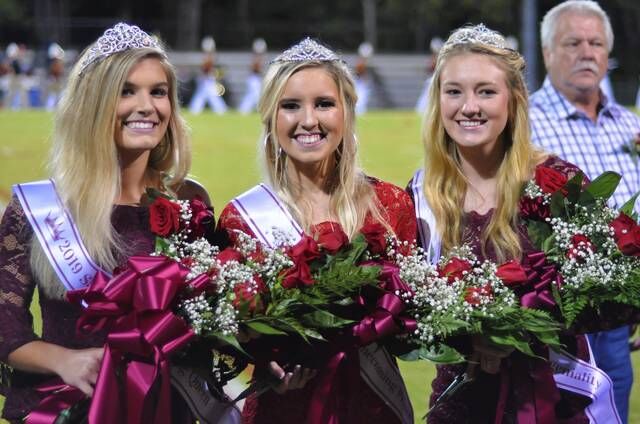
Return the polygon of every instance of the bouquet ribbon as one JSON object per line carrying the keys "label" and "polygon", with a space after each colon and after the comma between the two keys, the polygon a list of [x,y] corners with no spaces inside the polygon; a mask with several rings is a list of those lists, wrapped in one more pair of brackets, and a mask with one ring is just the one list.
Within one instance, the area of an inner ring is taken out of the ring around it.
{"label": "bouquet ribbon", "polygon": [[51,424],[55,422],[60,412],[83,400],[85,396],[83,392],[76,388],[65,384],[63,380],[58,377],[48,382],[37,387],[36,390],[47,395],[40,403],[37,408],[30,412],[25,421],[28,424]]}
{"label": "bouquet ribbon", "polygon": [[[345,409],[338,406],[341,401],[349,397],[350,390],[348,382],[362,379],[385,401],[403,423],[413,423],[413,417],[405,388],[396,366],[393,362],[385,364],[389,359],[384,349],[372,344],[377,340],[404,331],[413,331],[416,327],[415,320],[400,315],[405,309],[404,303],[397,293],[410,291],[407,285],[400,279],[398,267],[388,262],[384,262],[379,276],[380,286],[385,292],[377,299],[375,310],[352,328],[352,336],[358,341],[334,354],[318,376],[318,383],[313,393],[307,419],[309,424],[340,424],[339,411]],[[339,368],[344,364],[348,370],[359,370],[359,374],[347,371],[347,378],[340,378]],[[375,262],[368,262],[362,266],[380,266]],[[361,296],[357,302],[364,306],[366,302]],[[384,380],[387,384],[383,387],[376,383]],[[348,361],[354,361],[357,366],[345,364]],[[357,352],[363,349],[366,352]],[[358,346],[366,346],[359,349]]]}
{"label": "bouquet ribbon", "polygon": [[[353,333],[358,339],[361,345],[367,345],[379,339],[401,332],[413,332],[417,327],[415,319],[404,316],[402,314],[406,308],[404,301],[396,294],[400,292],[409,293],[410,289],[401,279],[399,273],[399,269],[396,265],[389,262],[383,262],[379,278],[380,278],[381,287],[385,292],[377,301],[374,312],[362,319],[359,323],[354,326]],[[362,306],[366,303],[361,297],[358,301]],[[378,265],[374,262],[365,264],[366,265]]]}
{"label": "bouquet ribbon", "polygon": [[[511,355],[510,368],[501,367],[500,384],[500,393],[496,410],[495,424],[501,424],[506,406],[508,394],[512,390],[511,381],[518,383],[518,389],[515,399],[517,406],[517,422],[521,424],[551,423],[556,421],[555,406],[560,401],[560,394],[556,386],[552,370],[543,359],[532,359],[520,354]],[[544,357],[548,356],[548,352],[538,352]]]}
{"label": "bouquet ribbon", "polygon": [[[110,279],[101,273],[96,274],[90,286],[85,290],[68,292],[70,301],[84,304],[85,309],[77,324],[79,331],[87,333],[108,329],[103,360],[89,411],[89,422],[104,424],[152,422],[162,424],[170,424],[171,416],[170,376],[169,359],[173,353],[184,347],[195,335],[183,319],[173,313],[172,309],[177,294],[189,284],[195,287],[202,286],[198,281],[209,277],[202,275],[187,284],[186,279],[188,270],[173,260],[160,256],[135,256],[130,258],[124,271]],[[34,412],[39,416],[41,410],[51,403],[50,396],[60,397],[67,392],[63,391],[54,392],[42,402]]]}
{"label": "bouquet ribbon", "polygon": [[541,251],[537,251],[526,255],[522,262],[522,266],[514,262],[510,262],[499,267],[498,271],[499,275],[506,285],[515,289],[517,293],[521,293],[521,303],[525,308],[544,309],[550,309],[556,306],[551,289],[552,284],[556,284],[559,276],[554,265],[547,262],[545,254]]}

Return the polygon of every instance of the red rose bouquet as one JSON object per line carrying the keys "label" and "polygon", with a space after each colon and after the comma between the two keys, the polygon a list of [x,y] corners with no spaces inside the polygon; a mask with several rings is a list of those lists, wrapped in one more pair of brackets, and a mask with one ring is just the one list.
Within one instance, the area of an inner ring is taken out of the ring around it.
{"label": "red rose bouquet", "polygon": [[[113,278],[99,271],[88,288],[68,293],[70,301],[83,305],[83,312],[76,325],[80,333],[106,332],[104,355],[94,394],[90,401],[69,402],[67,393],[75,394],[76,388],[57,388],[43,400],[41,413],[55,417],[58,408],[64,409],[55,422],[74,422],[88,418],[89,422],[118,423],[123,421],[169,423],[172,415],[172,386],[185,398],[195,417],[205,420],[228,407],[220,388],[231,375],[222,374],[234,371],[228,361],[220,360],[233,345],[234,327],[223,319],[229,315],[235,293],[232,287],[217,288],[212,286],[210,272],[214,269],[218,249],[202,237],[214,226],[213,212],[197,197],[189,201],[171,199],[155,193],[147,193],[155,199],[150,207],[150,229],[156,236],[155,252],[150,255],[130,257],[125,265],[114,271]],[[202,296],[207,296],[220,312],[221,318],[216,328],[220,342],[214,346],[208,344],[201,349],[195,344],[198,328],[183,318],[185,306]],[[211,370],[211,347],[218,349],[216,365]],[[191,354],[202,354],[202,361],[193,361]],[[210,389],[195,393],[193,388],[199,385]]]}
{"label": "red rose bouquet", "polygon": [[590,324],[582,321],[604,320],[608,321],[612,318],[606,309],[612,307],[640,308],[640,228],[633,216],[634,196],[619,212],[606,205],[620,180],[620,176],[611,172],[604,173],[588,184],[583,183],[583,176],[579,174],[569,180],[557,171],[544,167],[538,167],[534,180],[527,182],[520,204],[523,218],[531,240],[543,251],[547,261],[554,266],[558,274],[557,284],[552,285],[555,300],[558,304],[564,324],[568,327]]}
{"label": "red rose bouquet", "polygon": [[400,269],[400,276],[411,289],[402,295],[411,315],[417,322],[415,331],[400,337],[404,342],[413,348],[411,352],[400,357],[405,360],[426,359],[442,363],[459,362],[465,359],[451,342],[457,336],[483,335],[498,345],[514,348],[526,354],[535,356],[529,344],[534,339],[551,346],[559,346],[558,332],[559,328],[549,313],[533,304],[523,306],[515,290],[528,284],[531,276],[529,269],[514,261],[499,266],[489,261],[480,262],[467,246],[455,249],[441,258],[435,267],[425,259],[422,249],[414,248],[408,253],[395,252],[395,259]]}

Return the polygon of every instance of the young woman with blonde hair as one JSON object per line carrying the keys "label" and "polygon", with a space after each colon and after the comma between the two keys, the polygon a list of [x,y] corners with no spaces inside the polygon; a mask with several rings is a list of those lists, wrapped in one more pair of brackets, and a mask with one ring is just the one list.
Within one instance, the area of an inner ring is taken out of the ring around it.
{"label": "young woman with blonde hair", "polygon": [[[260,143],[266,182],[239,196],[223,210],[218,224],[235,242],[236,230],[245,232],[268,244],[275,241],[275,235],[270,235],[271,227],[290,229],[293,235],[304,233],[314,236],[340,227],[350,240],[365,224],[380,223],[402,240],[412,241],[415,237],[415,221],[408,196],[400,188],[365,175],[357,164],[357,141],[354,134],[356,94],[350,72],[342,60],[332,51],[312,40],[306,39],[280,55],[272,62],[265,76],[259,107],[263,128],[263,137]],[[289,422],[382,423],[407,422],[411,406],[405,402],[396,412],[386,404],[375,385],[367,384],[360,375],[361,365],[356,348],[346,355],[339,365],[333,386],[323,388],[320,382],[330,371],[326,365],[314,370],[272,362],[257,365],[257,369],[267,369],[282,381],[277,391],[249,397],[244,407],[243,418],[247,423],[279,423]],[[387,371],[398,376],[397,367],[392,362]],[[348,388],[338,394],[339,387]],[[398,387],[403,388],[401,379]]]}
{"label": "young woman with blonde hair", "polygon": [[[502,35],[479,24],[454,31],[440,51],[435,69],[424,127],[425,167],[411,181],[422,243],[436,257],[456,246],[469,245],[478,257],[502,263],[512,259],[520,260],[535,250],[519,220],[519,201],[524,183],[532,178],[538,166],[550,167],[570,178],[580,170],[559,158],[536,149],[530,142],[527,91],[523,77],[525,64],[521,55],[508,47]],[[587,398],[557,388],[550,365],[545,358],[550,354],[546,346],[532,346],[539,358],[527,357],[518,352],[504,351],[483,338],[456,341],[469,355],[469,365],[439,366],[432,388],[431,406],[435,406],[428,418],[429,423],[569,422],[574,423],[588,422],[583,408],[590,402]],[[464,372],[466,367],[475,380],[452,396],[434,403],[457,376]],[[588,349],[584,336],[567,336],[565,342],[569,350],[581,358],[589,360]]]}
{"label": "young woman with blonde hair", "polygon": [[[47,207],[67,212],[74,223],[87,255],[99,267],[110,273],[131,255],[151,253],[154,248],[154,236],[150,231],[146,189],[151,188],[186,199],[199,195],[209,204],[207,193],[196,183],[185,179],[190,166],[190,142],[185,124],[180,115],[175,72],[159,42],[137,27],[121,23],[108,30],[83,52],[72,70],[62,99],[56,110],[49,167],[52,183],[43,184],[60,199]],[[76,335],[75,325],[82,308],[65,301],[66,285],[45,252],[52,244],[41,244],[31,225],[31,216],[18,192],[27,187],[18,185],[0,225],[0,342],[0,361],[11,367],[10,385],[4,388],[6,398],[3,417],[18,422],[37,406],[41,397],[33,387],[55,375],[91,397],[102,359],[104,334],[82,337]],[[34,333],[29,307],[36,286],[39,291],[43,326],[41,338]],[[45,222],[53,234],[53,242],[62,235],[58,232],[65,216],[46,216]]]}

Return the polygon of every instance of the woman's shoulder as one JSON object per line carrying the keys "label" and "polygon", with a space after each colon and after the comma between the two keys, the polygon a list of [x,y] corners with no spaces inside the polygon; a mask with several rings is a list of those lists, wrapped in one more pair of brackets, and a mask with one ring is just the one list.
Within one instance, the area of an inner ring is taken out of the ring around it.
{"label": "woman's shoulder", "polygon": [[11,234],[13,236],[24,234],[24,232],[31,233],[31,228],[21,204],[17,196],[13,195],[2,215],[2,218],[0,222],[0,226],[2,233]]}
{"label": "woman's shoulder", "polygon": [[370,176],[367,176],[367,180],[372,186],[379,200],[384,203],[384,200],[390,199],[395,200],[408,199],[409,197],[405,191],[405,190],[398,186],[389,182],[384,181],[378,178]]}
{"label": "woman's shoulder", "polygon": [[567,178],[571,178],[579,173],[585,174],[577,165],[565,160],[554,154],[549,154],[544,160],[537,165],[537,167],[544,167],[551,168],[564,174]]}
{"label": "woman's shoulder", "polygon": [[212,206],[211,200],[205,188],[198,182],[192,179],[186,178],[175,190],[175,191],[179,199],[186,200],[192,199],[196,197],[196,196],[200,197],[207,206]]}
{"label": "woman's shoulder", "polygon": [[232,240],[235,240],[234,234],[236,230],[241,231],[252,236],[256,236],[253,232],[233,202],[229,202],[222,210],[218,220],[217,231],[227,233]]}

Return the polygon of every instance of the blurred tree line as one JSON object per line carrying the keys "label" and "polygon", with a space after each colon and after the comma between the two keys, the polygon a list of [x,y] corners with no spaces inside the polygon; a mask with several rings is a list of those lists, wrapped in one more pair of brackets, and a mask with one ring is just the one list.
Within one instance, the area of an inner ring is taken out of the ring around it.
{"label": "blurred tree line", "polygon": [[[93,1],[68,0],[0,0],[0,48],[13,41],[40,47],[55,40],[67,48],[84,46],[94,39],[108,26],[119,20],[135,23],[147,30],[159,34],[171,48],[183,50],[198,50],[202,36],[211,35],[215,38],[218,48],[224,50],[248,50],[254,37],[264,37],[272,51],[282,49],[306,35],[318,37],[336,49],[349,52],[355,51],[367,33],[369,41],[373,37],[377,52],[427,52],[431,38],[437,36],[445,38],[451,30],[464,24],[483,22],[490,27],[519,38],[522,25],[521,8],[525,0],[326,0],[311,2],[298,0],[145,0],[134,2],[127,0]],[[616,40],[612,56],[618,60],[619,67],[612,75],[614,82],[618,79],[636,82],[640,67],[636,52],[640,52],[640,0],[601,0],[600,4],[608,13],[612,21]],[[536,0],[538,23],[547,10],[560,2],[551,0]]]}

